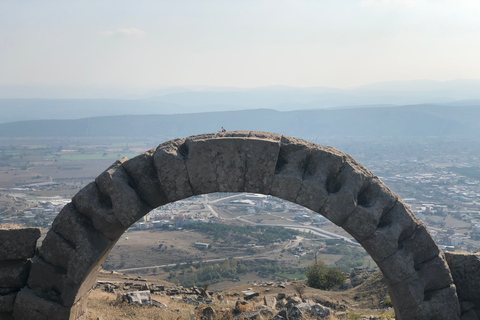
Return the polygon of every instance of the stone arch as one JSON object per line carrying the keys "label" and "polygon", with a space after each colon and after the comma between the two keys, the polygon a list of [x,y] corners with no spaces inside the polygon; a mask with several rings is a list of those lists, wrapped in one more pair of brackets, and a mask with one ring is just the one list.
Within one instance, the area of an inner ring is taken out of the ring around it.
{"label": "stone arch", "polygon": [[389,288],[398,319],[407,320],[423,319],[448,320],[459,319],[460,309],[455,287],[443,253],[434,242],[423,223],[415,217],[404,202],[369,171],[349,156],[333,148],[321,146],[302,140],[277,134],[258,132],[229,132],[201,135],[169,141],[130,160],[120,159],[75,195],[70,203],[57,216],[32,265],[27,287],[18,294],[13,311],[16,319],[79,319],[84,312],[85,298],[95,281],[97,273],[115,243],[129,226],[156,207],[195,195],[216,192],[252,192],[275,196],[301,205],[321,214],[351,234],[366,250],[376,262],[383,273]]}

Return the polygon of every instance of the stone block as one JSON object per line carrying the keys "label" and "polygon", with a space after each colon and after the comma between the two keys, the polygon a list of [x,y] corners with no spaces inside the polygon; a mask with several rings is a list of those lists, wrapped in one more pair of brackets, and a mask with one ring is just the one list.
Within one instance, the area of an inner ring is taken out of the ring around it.
{"label": "stone block", "polygon": [[206,194],[219,191],[224,192],[243,192],[245,184],[246,160],[245,139],[241,138],[230,138],[225,138],[207,139],[191,138],[187,138],[185,144],[188,151],[185,161],[190,183],[195,195],[202,194]]}
{"label": "stone block", "polygon": [[39,228],[23,228],[19,229],[0,229],[0,260],[12,260],[25,259],[33,257],[35,250],[37,241],[41,234]]}
{"label": "stone block", "polygon": [[160,184],[157,171],[155,167],[153,154],[154,156],[155,149],[152,149],[123,163],[123,166],[128,174],[134,181],[139,195],[150,207],[155,208],[168,203],[166,195]]}
{"label": "stone block", "polygon": [[468,301],[474,304],[471,308],[480,309],[480,254],[476,253],[471,253],[463,251],[445,252],[446,260],[450,268],[460,301]]}
{"label": "stone block", "polygon": [[313,148],[313,144],[299,139],[283,136],[281,142],[280,148],[274,174],[270,194],[288,201],[295,202],[300,189],[302,185],[304,173],[306,172],[311,155],[311,149]]}
{"label": "stone block", "polygon": [[26,260],[9,260],[7,261],[0,261],[0,288],[19,288],[23,287],[26,283],[29,273],[31,263]]}
{"label": "stone block", "polygon": [[456,320],[460,319],[460,308],[456,294],[455,285],[451,285],[445,288],[431,292],[427,292],[425,296],[425,300],[419,305],[416,307],[403,307],[396,312],[396,320]]}
{"label": "stone block", "polygon": [[81,284],[76,283],[67,277],[67,270],[58,266],[55,266],[46,262],[37,257],[32,265],[28,282],[28,287],[34,290],[45,299],[67,306],[72,306],[77,297],[78,288]]}
{"label": "stone block", "polygon": [[66,307],[52,301],[50,301],[38,296],[33,290],[24,287],[17,295],[14,305],[14,320],[76,320],[86,313],[86,301],[81,301],[72,307]]}
{"label": "stone block", "polygon": [[137,187],[122,165],[128,159],[124,158],[115,162],[113,165],[98,176],[95,181],[101,193],[109,198],[112,204],[111,211],[120,222],[125,229],[129,227],[135,222],[149,212],[152,208],[146,202],[141,199],[136,191]]}
{"label": "stone block", "polygon": [[327,184],[329,180],[333,180],[340,170],[342,166],[345,154],[333,148],[329,147],[317,146],[316,145],[311,148],[310,156],[306,170],[303,175],[303,180],[295,202],[318,213],[325,203],[328,196]]}
{"label": "stone block", "polygon": [[359,196],[365,191],[373,178],[373,174],[364,167],[349,156],[345,155],[343,164],[336,176],[330,178],[327,184],[328,197],[319,212],[321,214],[337,225],[341,227],[357,207],[357,205]]}
{"label": "stone block", "polygon": [[375,177],[372,180],[368,186],[357,198],[357,206],[342,226],[342,227],[359,241],[361,241],[372,235],[376,230],[381,217],[394,206],[398,198],[381,180]]}
{"label": "stone block", "polygon": [[17,292],[10,292],[12,293],[4,294],[0,294],[0,319],[2,319],[1,314],[4,313],[9,313],[13,311],[13,307]]}
{"label": "stone block", "polygon": [[[67,270],[67,277],[71,279],[74,283],[81,283],[88,275],[92,271],[92,267],[98,264],[109,252],[114,244],[114,241],[110,240],[105,237],[98,231],[92,228],[83,228],[86,226],[76,223],[72,223],[69,229],[74,229],[75,233],[70,233],[72,241],[67,240],[60,232],[65,233],[66,230],[59,229],[58,233],[55,229],[50,230],[45,239],[42,246],[39,251],[39,255],[45,261],[56,266],[59,266]],[[84,237],[80,237],[83,231]]]}
{"label": "stone block", "polygon": [[108,239],[117,239],[126,229],[114,214],[112,208],[112,202],[107,196],[101,193],[96,183],[95,182],[91,182],[77,193],[72,199],[73,206],[65,206],[59,215],[65,210],[71,210],[76,209],[91,220],[95,229],[101,231]]}
{"label": "stone block", "polygon": [[161,144],[156,150],[153,156],[155,165],[162,190],[164,190],[168,202],[172,202],[190,197],[193,193],[185,163],[188,153],[188,149],[185,143],[185,139],[175,139]]}
{"label": "stone block", "polygon": [[403,201],[399,199],[392,208],[382,215],[375,231],[371,236],[359,242],[377,263],[384,260],[398,251],[402,241],[414,233],[421,223],[411,212]]}
{"label": "stone block", "polygon": [[[446,288],[453,284],[447,265],[442,255],[438,255],[438,256],[416,267],[411,266],[412,270],[411,269],[412,274],[407,278],[403,279],[400,282],[392,283],[386,278],[387,283],[390,284],[390,289],[392,300],[398,305],[404,307],[415,308],[422,304],[424,301],[429,300],[429,295],[433,292]],[[406,268],[401,263],[398,268]],[[408,273],[406,269],[404,273]]]}
{"label": "stone block", "polygon": [[432,260],[439,263],[437,270],[445,270],[446,273],[441,276],[448,276],[448,279],[451,279],[448,267],[444,261],[442,254],[440,259],[434,259],[442,253],[427,231],[425,226],[420,225],[415,232],[401,241],[397,251],[385,259],[377,262],[384,275],[386,280],[391,284],[395,284],[408,278],[416,272],[419,272],[422,267],[424,262]]}
{"label": "stone block", "polygon": [[258,132],[252,132],[250,137],[256,137],[246,140],[245,146],[246,150],[246,166],[244,191],[247,192],[259,193],[267,195],[271,193],[272,182],[274,175],[280,148],[280,135],[272,134],[265,134]]}

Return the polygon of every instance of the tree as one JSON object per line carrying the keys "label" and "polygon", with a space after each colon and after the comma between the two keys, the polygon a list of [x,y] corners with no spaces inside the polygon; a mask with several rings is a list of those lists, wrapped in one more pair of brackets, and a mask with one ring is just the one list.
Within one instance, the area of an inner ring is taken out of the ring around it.
{"label": "tree", "polygon": [[344,283],[346,279],[345,275],[340,269],[336,268],[327,268],[322,261],[318,262],[315,256],[315,261],[313,265],[307,269],[306,273],[307,281],[307,285],[314,288],[325,290],[329,290],[336,286]]}
{"label": "tree", "polygon": [[306,289],[303,283],[304,282],[297,282],[292,284],[293,288],[297,293],[299,296],[299,298],[303,300],[303,294],[305,293],[305,289]]}

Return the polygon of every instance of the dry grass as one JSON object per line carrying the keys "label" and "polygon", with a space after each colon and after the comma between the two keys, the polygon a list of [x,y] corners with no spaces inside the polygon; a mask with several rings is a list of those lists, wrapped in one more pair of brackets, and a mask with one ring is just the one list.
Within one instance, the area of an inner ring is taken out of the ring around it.
{"label": "dry grass", "polygon": [[[171,298],[164,296],[152,296],[152,298],[167,305],[167,309],[149,306],[130,305],[124,302],[120,302],[117,298],[115,294],[97,290],[93,290],[88,299],[88,311],[87,320],[94,320],[98,319],[105,320],[129,319],[148,320],[188,320],[201,319],[203,310],[209,305],[201,305],[197,307],[180,302],[174,302]],[[229,302],[215,305],[212,307],[216,312],[215,320],[231,320],[234,318],[233,311],[236,301],[231,299]],[[243,305],[239,306],[240,311],[246,312],[258,309],[263,303],[263,296],[260,296],[258,302],[253,301],[249,301],[247,305]],[[325,320],[343,320],[333,315]],[[303,320],[311,320],[315,319],[306,314]],[[263,317],[261,315],[259,320],[267,320],[272,317]]]}

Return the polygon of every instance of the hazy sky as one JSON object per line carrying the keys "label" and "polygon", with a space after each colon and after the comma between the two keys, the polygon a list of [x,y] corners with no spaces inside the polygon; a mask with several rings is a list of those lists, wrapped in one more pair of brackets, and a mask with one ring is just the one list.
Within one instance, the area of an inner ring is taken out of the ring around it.
{"label": "hazy sky", "polygon": [[108,85],[147,86],[204,85],[250,87],[274,85],[346,87],[381,81],[422,79],[441,80],[480,78],[480,0],[293,0],[289,1],[235,0],[154,0],[106,1],[0,0],[0,84],[36,84],[85,86]]}

